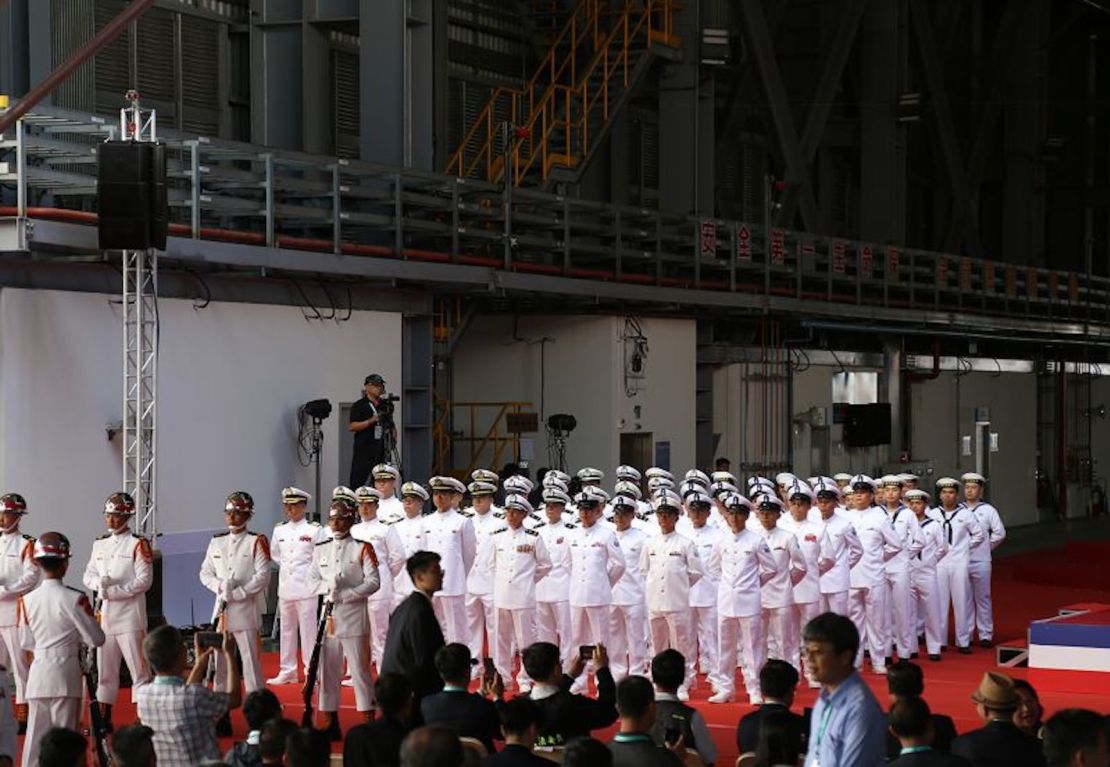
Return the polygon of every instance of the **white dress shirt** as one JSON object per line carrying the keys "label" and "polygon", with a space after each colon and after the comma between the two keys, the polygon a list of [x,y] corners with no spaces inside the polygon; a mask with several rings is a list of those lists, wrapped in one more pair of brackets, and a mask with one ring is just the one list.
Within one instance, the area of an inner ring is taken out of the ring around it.
{"label": "white dress shirt", "polygon": [[645,603],[645,595],[643,575],[640,569],[640,559],[642,550],[648,540],[647,532],[632,526],[628,530],[615,532],[625,563],[625,569],[621,579],[613,586],[611,605],[639,605]]}
{"label": "white dress shirt", "polygon": [[640,566],[645,578],[647,605],[650,612],[657,613],[681,611],[689,608],[691,587],[701,579],[704,573],[704,567],[691,540],[676,532],[652,537],[642,550]]}
{"label": "white dress shirt", "polygon": [[722,618],[750,617],[761,611],[760,585],[775,576],[779,566],[764,538],[745,528],[740,533],[734,534],[730,530],[718,538],[711,552],[706,566],[708,574],[717,581],[717,600],[718,616]]}
{"label": "white dress shirt", "polygon": [[906,506],[900,505],[894,510],[885,509],[900,543],[899,551],[886,561],[885,568],[888,573],[900,573],[908,571],[911,559],[916,557],[921,550],[923,543],[921,539],[919,526],[915,514]]}
{"label": "white dress shirt", "polygon": [[865,510],[851,510],[844,513],[852,523],[864,551],[856,566],[851,569],[850,584],[852,588],[871,588],[879,584],[885,576],[884,562],[901,550],[901,543],[885,512],[878,507],[872,506]]}
{"label": "white dress shirt", "polygon": [[850,571],[859,561],[863,554],[862,545],[851,521],[842,512],[835,512],[827,519],[819,518],[818,523],[822,528],[829,541],[830,553],[833,563],[831,567],[821,573],[819,583],[820,593],[831,594],[849,591],[850,585]]}
{"label": "white dress shirt", "polygon": [[793,596],[795,604],[809,604],[819,601],[820,591],[819,587],[821,574],[831,568],[835,562],[832,544],[825,530],[825,526],[809,519],[798,522],[788,515],[780,520],[777,526],[793,533],[806,565],[806,569],[802,578],[793,585]]}
{"label": "white dress shirt", "polygon": [[428,550],[439,554],[444,572],[443,587],[436,595],[443,597],[463,596],[466,591],[466,579],[476,555],[475,533],[471,521],[452,508],[444,512],[436,512],[424,517],[425,542]]}
{"label": "white dress shirt", "polygon": [[607,606],[611,604],[612,588],[620,579],[625,569],[625,561],[614,532],[596,523],[591,527],[576,526],[569,535],[570,563],[569,603],[573,607]]}
{"label": "white dress shirt", "polygon": [[368,598],[372,605],[391,601],[393,596],[393,579],[406,568],[407,557],[403,544],[394,526],[385,524],[380,518],[376,517],[374,519],[357,523],[350,528],[350,535],[358,540],[366,541],[372,545],[378,562],[380,587]]}
{"label": "white dress shirt", "polygon": [[329,538],[330,532],[315,522],[311,522],[305,517],[300,522],[287,521],[276,525],[271,538],[271,559],[279,568],[278,597],[287,600],[297,600],[314,598],[315,594],[308,586],[308,571],[311,567],[315,544]]}
{"label": "white dress shirt", "polygon": [[[474,513],[468,516],[474,531],[476,551],[480,557],[485,550],[485,546],[493,533],[507,527],[503,515],[498,516],[492,507],[484,514]],[[466,584],[466,592],[470,595],[488,595],[492,593],[493,589],[492,573],[485,567],[472,567],[467,577]]]}
{"label": "white dress shirt", "polygon": [[536,584],[536,601],[551,603],[567,601],[569,597],[571,552],[568,538],[577,527],[562,520],[554,523],[549,522],[536,528],[536,530],[544,541],[552,566],[548,573]]}
{"label": "white dress shirt", "polygon": [[969,561],[991,561],[992,551],[1006,539],[1006,531],[998,511],[991,503],[980,502],[973,506],[966,506],[975,514],[983,533],[983,540],[978,544],[971,547]]}
{"label": "white dress shirt", "polygon": [[777,526],[769,530],[763,528],[762,536],[766,542],[776,563],[776,574],[761,587],[761,603],[763,608],[769,609],[786,607],[794,604],[793,585],[805,576],[807,569],[805,560],[793,533]]}
{"label": "white dress shirt", "polygon": [[522,526],[518,528],[503,527],[494,532],[484,545],[484,558],[477,564],[491,573],[493,585],[493,603],[495,608],[512,609],[536,608],[535,584],[549,572],[552,564],[542,537],[535,531]]}
{"label": "white dress shirt", "polygon": [[[702,528],[696,528],[691,525],[689,537],[693,543],[704,570],[706,562],[717,541],[722,535],[721,531],[707,522]],[[710,607],[716,605],[718,587],[717,580],[704,571],[703,577],[691,586],[689,607]]]}

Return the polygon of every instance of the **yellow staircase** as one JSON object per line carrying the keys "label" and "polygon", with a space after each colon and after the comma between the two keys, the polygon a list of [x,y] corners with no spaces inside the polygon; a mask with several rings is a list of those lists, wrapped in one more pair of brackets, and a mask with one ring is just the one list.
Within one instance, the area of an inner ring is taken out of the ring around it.
{"label": "yellow staircase", "polygon": [[608,0],[579,0],[529,81],[521,88],[497,87],[452,156],[447,171],[461,178],[475,178],[495,182],[503,181],[507,160],[511,169],[511,181],[514,185],[531,184],[542,185],[564,173],[563,180],[573,179],[608,132],[612,119],[656,57],[680,58],[681,39],[674,33],[674,19],[681,7],[673,0],[627,0],[618,10],[610,9]]}

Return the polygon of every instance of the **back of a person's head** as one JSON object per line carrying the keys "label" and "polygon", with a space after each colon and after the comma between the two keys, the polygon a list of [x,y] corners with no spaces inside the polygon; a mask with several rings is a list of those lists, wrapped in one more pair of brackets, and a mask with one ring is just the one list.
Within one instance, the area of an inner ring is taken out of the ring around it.
{"label": "back of a person's head", "polygon": [[756,766],[761,767],[772,767],[773,765],[796,764],[801,750],[801,730],[796,726],[790,713],[782,710],[771,710],[764,714],[760,719],[756,751]]}
{"label": "back of a person's head", "polygon": [[654,703],[654,690],[651,683],[644,677],[636,675],[630,675],[619,682],[616,687],[616,704],[618,712],[622,719],[639,720],[645,716]]}
{"label": "back of a person's head", "polygon": [[652,659],[651,666],[652,681],[663,691],[672,692],[678,689],[683,683],[686,669],[685,658],[679,651],[672,649],[666,649],[659,653]]}
{"label": "back of a person's head", "polygon": [[180,655],[183,644],[182,634],[172,625],[163,625],[153,630],[143,641],[143,655],[155,673],[167,673],[173,671]]}
{"label": "back of a person's head", "polygon": [[613,756],[607,746],[602,742],[592,738],[583,736],[571,739],[565,746],[562,763],[563,767],[613,767]]}
{"label": "back of a person's head", "polygon": [[401,767],[457,767],[464,762],[463,748],[457,736],[448,730],[439,727],[425,726],[414,730],[406,736],[401,746],[400,757]]}
{"label": "back of a person's head", "polygon": [[817,616],[809,621],[804,628],[802,639],[806,642],[828,643],[832,645],[834,653],[838,655],[845,652],[849,652],[854,656],[858,651],[860,639],[858,630],[852,620],[845,616],[830,612],[826,612]]}
{"label": "back of a person's head", "polygon": [[[83,767],[87,764],[86,757],[87,742],[84,736],[73,730],[60,727],[52,727],[42,737],[39,746],[38,767]],[[7,705],[6,700],[2,705]]]}
{"label": "back of a person's head", "polygon": [[448,683],[469,682],[471,671],[471,655],[468,647],[464,644],[452,642],[445,645],[436,652],[434,658],[434,665],[441,678]]}
{"label": "back of a person's head", "polygon": [[558,646],[548,642],[536,642],[526,648],[522,654],[522,664],[526,672],[531,679],[537,681],[547,681],[560,663],[560,655]]}
{"label": "back of a person's head", "polygon": [[540,724],[541,714],[538,705],[531,698],[524,696],[518,696],[502,704],[499,709],[499,717],[502,731],[505,736],[519,736],[524,734],[531,726]]}
{"label": "back of a person's head", "polygon": [[281,714],[282,710],[281,702],[271,690],[263,688],[249,693],[243,701],[242,707],[244,716],[250,730],[260,730],[266,722]]}
{"label": "back of a person's head", "polygon": [[791,664],[779,659],[772,659],[767,661],[760,670],[759,679],[761,693],[766,698],[773,698],[781,701],[791,696],[794,692],[799,680],[798,671]]}
{"label": "back of a person's head", "polygon": [[260,757],[264,763],[281,764],[286,751],[286,740],[299,729],[299,725],[292,720],[283,718],[272,718],[262,726],[259,741],[259,751]]}
{"label": "back of a person's head", "polygon": [[324,731],[308,727],[301,727],[296,729],[285,738],[285,764],[289,767],[328,767],[330,760],[330,741]]}
{"label": "back of a person's head", "polygon": [[149,727],[136,723],[117,728],[112,736],[111,749],[114,767],[151,767],[155,761],[155,755],[152,738],[153,730]]}
{"label": "back of a person's head", "polygon": [[421,550],[414,553],[406,562],[406,571],[410,578],[414,580],[417,573],[425,571],[441,560],[440,555],[434,552]]}
{"label": "back of a person's head", "polygon": [[400,716],[413,696],[411,683],[405,675],[393,672],[380,674],[375,685],[375,697],[378,705],[383,715],[388,718],[396,718]]}
{"label": "back of a person's head", "polygon": [[920,741],[927,735],[931,722],[931,712],[928,705],[922,698],[916,696],[898,697],[891,706],[888,719],[889,726],[894,735],[901,739],[911,739]]}
{"label": "back of a person's head", "polygon": [[924,677],[920,666],[908,660],[900,659],[887,667],[887,683],[889,694],[896,697],[920,697],[924,691]]}
{"label": "back of a person's head", "polygon": [[1043,751],[1047,767],[1064,767],[1071,764],[1076,753],[1084,750],[1089,757],[1098,747],[1101,739],[1109,737],[1106,717],[1088,709],[1072,708],[1060,710],[1046,721],[1043,730]]}

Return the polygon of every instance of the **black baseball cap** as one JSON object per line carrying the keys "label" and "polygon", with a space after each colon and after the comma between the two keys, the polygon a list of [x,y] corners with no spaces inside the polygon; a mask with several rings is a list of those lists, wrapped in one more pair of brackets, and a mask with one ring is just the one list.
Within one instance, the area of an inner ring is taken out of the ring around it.
{"label": "black baseball cap", "polygon": [[372,374],[367,376],[364,380],[364,385],[368,385],[372,384],[377,385],[385,385],[385,380],[378,374]]}

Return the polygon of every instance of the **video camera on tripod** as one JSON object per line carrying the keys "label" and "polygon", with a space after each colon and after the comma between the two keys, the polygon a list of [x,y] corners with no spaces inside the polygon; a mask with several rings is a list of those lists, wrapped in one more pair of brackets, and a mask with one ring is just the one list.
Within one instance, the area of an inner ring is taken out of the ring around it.
{"label": "video camera on tripod", "polygon": [[400,401],[400,396],[394,394],[384,393],[375,407],[379,416],[379,421],[385,430],[395,428],[394,414],[396,405],[394,404]]}

